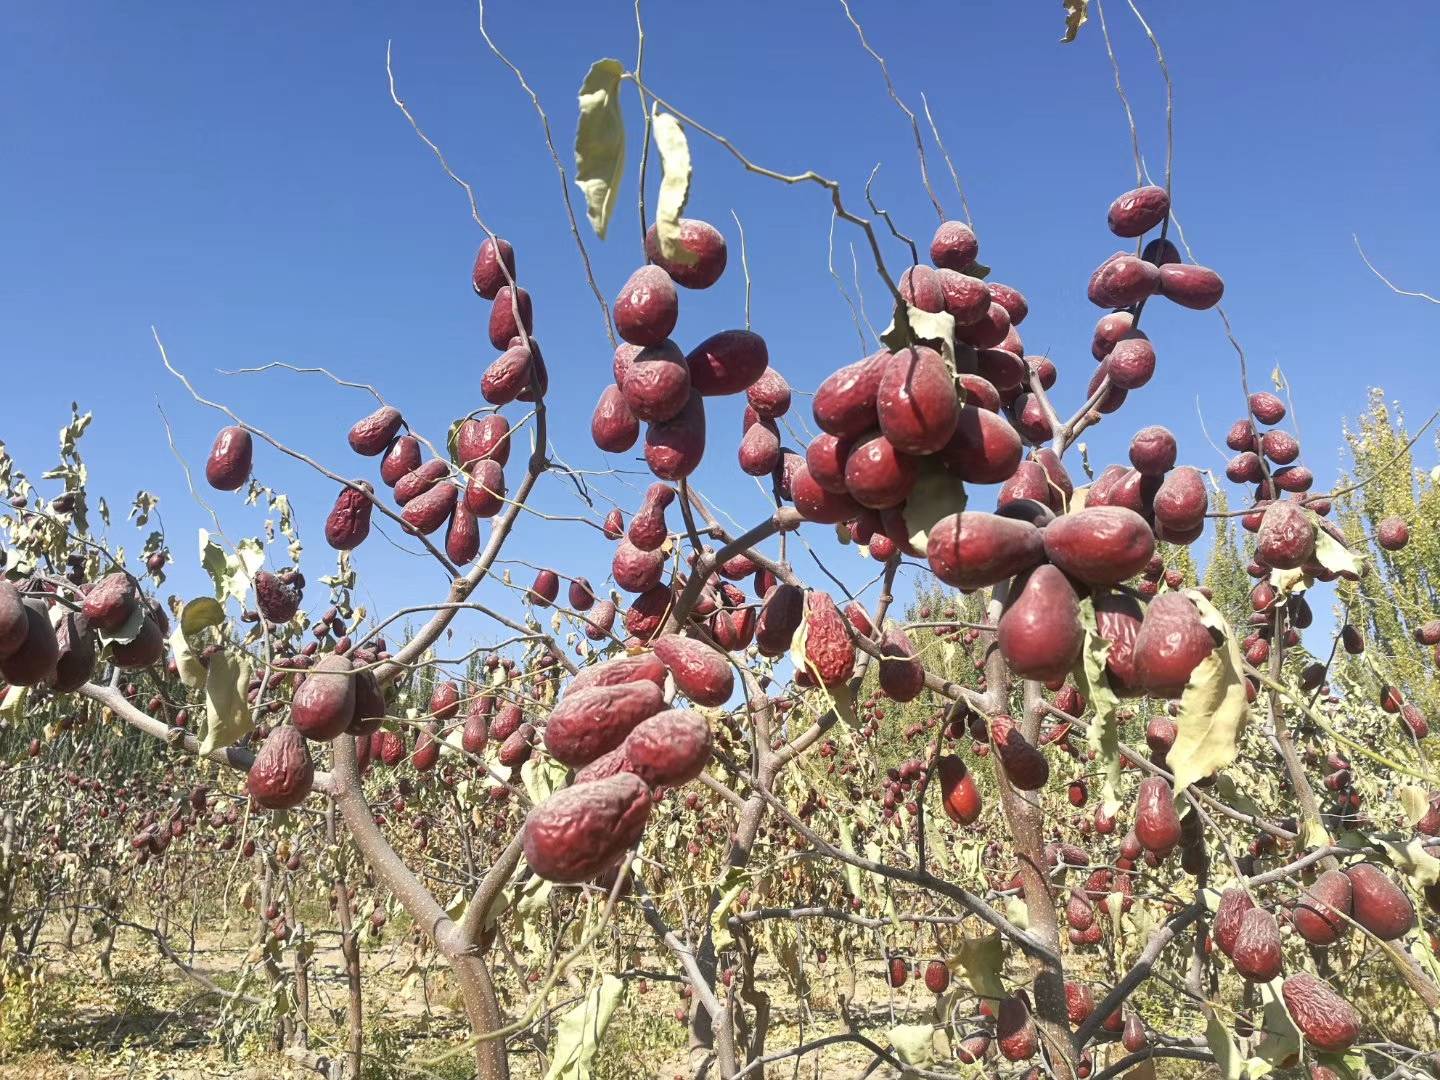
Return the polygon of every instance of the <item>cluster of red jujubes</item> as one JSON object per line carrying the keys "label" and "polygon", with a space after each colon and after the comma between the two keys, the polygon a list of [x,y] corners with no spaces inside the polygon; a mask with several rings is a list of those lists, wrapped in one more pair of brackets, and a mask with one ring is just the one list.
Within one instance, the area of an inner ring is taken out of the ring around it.
{"label": "cluster of red jujubes", "polygon": [[[613,354],[613,384],[604,388],[592,416],[591,431],[596,446],[609,453],[624,453],[633,447],[645,422],[644,457],[653,474],[662,480],[677,481],[691,474],[702,460],[706,441],[705,398],[746,392],[755,414],[768,423],[788,409],[791,391],[782,377],[770,367],[765,339],[749,330],[732,329],[715,333],[686,353],[670,338],[679,320],[679,296],[676,286],[705,290],[719,279],[727,265],[727,248],[722,234],[707,222],[682,218],[679,242],[689,258],[672,260],[663,255],[655,227],[648,230],[645,246],[649,263],[632,273],[614,302],[614,323],[623,342]],[[755,475],[772,470],[780,443],[771,423],[769,431],[775,436],[770,465]],[[756,446],[750,453],[764,453]]]}

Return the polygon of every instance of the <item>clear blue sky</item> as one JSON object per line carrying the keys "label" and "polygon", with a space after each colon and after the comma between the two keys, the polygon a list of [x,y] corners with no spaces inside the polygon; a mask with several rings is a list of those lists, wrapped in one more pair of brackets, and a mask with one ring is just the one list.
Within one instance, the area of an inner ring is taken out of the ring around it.
{"label": "clear blue sky", "polygon": [[[562,453],[578,467],[607,467],[588,441],[588,415],[610,372],[609,352],[564,221],[556,179],[528,100],[480,41],[473,4],[12,5],[0,49],[4,83],[0,335],[4,440],[22,465],[38,476],[73,398],[98,415],[86,442],[94,489],[121,510],[140,487],[156,491],[175,555],[174,591],[200,592],[194,537],[207,516],[190,500],[156,414],[162,405],[192,466],[201,464],[218,423],[162,370],[149,326],[203,391],[343,472],[374,477],[375,464],[349,454],[344,431],[369,405],[361,394],[288,373],[226,378],[216,371],[283,360],[375,383],[437,442],[454,416],[480,405],[479,377],[493,355],[467,274],[479,237],[463,199],[388,100],[385,43],[393,39],[401,92],[475,189],[489,223],[515,242],[551,371],[553,431]],[[1418,419],[1440,404],[1434,308],[1390,295],[1355,256],[1352,231],[1394,280],[1436,292],[1440,150],[1433,96],[1440,67],[1440,14],[1423,2],[1378,4],[1358,18],[1307,3],[1148,4],[1176,80],[1175,207],[1199,258],[1225,275],[1227,305],[1259,382],[1278,361],[1292,378],[1305,460],[1327,487],[1340,464],[1339,425],[1377,384]],[[1062,48],[1060,3],[858,2],[857,11],[911,103],[926,89],[967,186],[985,261],[1030,299],[1025,343],[1059,364],[1058,402],[1073,410],[1092,370],[1087,275],[1119,243],[1104,228],[1107,202],[1134,183],[1130,145],[1096,22]],[[877,197],[909,232],[927,238],[936,220],[920,189],[909,133],[834,0],[740,0],[724,5],[649,2],[647,79],[680,108],[731,136],[756,160],[788,172],[811,167],[842,179],[852,206],[878,160]],[[709,294],[684,293],[677,339],[685,346],[743,319],[733,207],[745,221],[754,280],[754,323],[786,377],[805,390],[860,354],[855,331],[825,264],[828,201],[817,188],[789,189],[743,174],[723,152],[692,134],[696,168],[689,212],[716,221],[731,239],[732,269]],[[1089,439],[1096,465],[1122,459],[1131,433],[1147,423],[1169,423],[1188,463],[1222,466],[1199,432],[1197,401],[1217,441],[1241,408],[1235,360],[1215,316],[1157,304],[1145,318],[1161,359],[1157,378]],[[635,35],[628,2],[491,2],[490,25],[544,100],[568,166],[578,85],[589,63],[606,54],[632,61]],[[748,525],[765,512],[758,489],[734,467],[742,402],[711,403],[709,452],[696,484]],[[1163,87],[1147,44],[1122,3],[1108,11],[1151,166],[1163,161]],[[444,592],[435,567],[374,538],[357,555],[372,604],[381,608]],[[256,475],[294,494],[313,582],[331,563],[320,529],[334,486],[262,446]],[[603,580],[611,552],[578,526],[530,520],[517,546],[528,559]],[[604,293],[611,297],[639,261],[633,159],[609,241],[586,236]],[[859,581],[856,557],[817,526],[807,532],[832,564]],[[255,531],[259,516],[209,491],[233,538]],[[549,480],[538,504],[573,513],[566,487]],[[878,326],[888,318],[873,275],[865,293]],[[637,494],[612,477],[597,486],[633,506]],[[836,230],[841,264],[858,232]],[[135,550],[140,538],[122,525],[114,537]],[[940,192],[953,215],[959,203],[947,181]]]}

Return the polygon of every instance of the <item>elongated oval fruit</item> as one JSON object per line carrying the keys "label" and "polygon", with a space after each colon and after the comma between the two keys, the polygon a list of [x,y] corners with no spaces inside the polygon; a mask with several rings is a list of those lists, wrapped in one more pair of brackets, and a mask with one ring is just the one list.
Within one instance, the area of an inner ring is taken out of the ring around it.
{"label": "elongated oval fruit", "polygon": [[657,637],[652,644],[655,654],[664,664],[674,678],[678,689],[695,704],[710,707],[717,707],[729,701],[734,689],[734,674],[730,664],[724,655],[702,642],[673,634]]}
{"label": "elongated oval fruit", "polygon": [[445,680],[436,683],[431,693],[429,704],[429,710],[433,718],[440,721],[447,721],[458,715],[460,700],[459,686],[453,681]]}
{"label": "elongated oval fruit", "polygon": [[747,475],[760,477],[772,474],[781,461],[781,444],[778,426],[772,420],[762,420],[748,427],[743,436],[737,453],[739,466]]}
{"label": "elongated oval fruit", "polygon": [[611,866],[643,833],[651,809],[650,791],[642,779],[630,773],[620,773],[609,778],[557,791],[531,811],[524,824],[522,844],[527,863],[542,878],[557,883],[577,883],[589,880]]}
{"label": "elongated oval fruit", "polygon": [[844,484],[849,495],[862,506],[873,509],[885,509],[899,505],[907,499],[915,484],[918,473],[918,462],[916,458],[900,452],[882,435],[875,434],[858,442],[847,456],[844,468]]}
{"label": "elongated oval fruit", "polygon": [[476,703],[468,712],[462,729],[461,740],[462,749],[468,754],[479,754],[488,743],[489,717]]}
{"label": "elongated oval fruit", "polygon": [[1095,593],[1093,599],[1098,635],[1110,645],[1106,660],[1106,677],[1113,690],[1120,696],[1133,697],[1144,692],[1136,667],[1135,646],[1143,623],[1144,613],[1138,601],[1128,592],[1113,590]]}
{"label": "elongated oval fruit", "polygon": [[997,643],[1001,653],[1014,672],[1022,677],[1048,681],[1062,678],[1070,671],[1082,648],[1084,633],[1081,625],[1078,597],[1062,571],[1050,564],[1042,564],[1014,583],[997,626]]}
{"label": "elongated oval fruit", "polygon": [[677,285],[696,290],[708,288],[716,282],[724,272],[727,262],[727,249],[723,235],[710,223],[700,219],[679,218],[679,244],[693,259],[688,263],[668,259],[662,254],[657,228],[653,223],[647,231],[644,240],[645,255],[648,261],[662,268]]}
{"label": "elongated oval fruit", "polygon": [[412,499],[405,505],[402,518],[407,531],[427,535],[436,531],[450,519],[460,492],[454,483],[445,480]]}
{"label": "elongated oval fruit", "polygon": [[558,596],[559,578],[555,571],[547,568],[538,569],[534,582],[526,594],[526,599],[530,604],[543,607],[552,605]]}
{"label": "elongated oval fruit", "polygon": [[729,395],[744,392],[757,382],[767,370],[769,361],[767,345],[761,336],[750,331],[737,329],[722,331],[706,339],[692,349],[686,358],[690,371],[691,384],[701,394],[707,396]]}
{"label": "elongated oval fruit", "polygon": [[362,667],[353,672],[354,694],[354,709],[347,733],[361,737],[371,735],[379,729],[386,715],[386,704],[383,690],[377,677],[372,669]]}
{"label": "elongated oval fruit", "polygon": [[941,784],[942,805],[947,816],[950,820],[959,824],[971,824],[979,817],[982,807],[981,796],[962,758],[952,754],[946,754],[939,759],[938,767]]}
{"label": "elongated oval fruit", "polygon": [[218,490],[232,491],[244,486],[249,479],[252,467],[253,443],[249,432],[240,426],[227,426],[218,433],[206,463],[206,477],[209,484]]}
{"label": "elongated oval fruit", "polygon": [[673,282],[665,271],[655,266],[644,266],[632,273],[614,302],[614,315],[617,331],[627,343],[643,346],[658,345],[669,337],[678,319],[678,296]]}
{"label": "elongated oval fruit", "polygon": [[1098,306],[1112,308],[1128,307],[1145,299],[1159,289],[1160,272],[1157,267],[1129,253],[1117,252],[1104,262],[1093,274],[1089,283],[1089,299]]}
{"label": "elongated oval fruit", "polygon": [[1282,947],[1280,930],[1275,918],[1268,910],[1253,907],[1241,916],[1237,932],[1229,953],[1238,974],[1252,982],[1269,982],[1279,975],[1282,965]]}
{"label": "elongated oval fruit", "polygon": [[624,402],[634,416],[641,420],[653,422],[669,420],[685,407],[691,392],[691,372],[684,356],[674,342],[667,339],[656,345],[644,348],[632,358],[625,371],[621,389]]}
{"label": "elongated oval fruit", "polygon": [[1178,697],[1184,690],[1193,671],[1215,648],[1214,636],[1202,621],[1194,603],[1182,593],[1167,592],[1155,597],[1149,604],[1134,645],[1135,673],[1139,682],[1148,692],[1166,698]]}
{"label": "elongated oval fruit", "polygon": [[19,592],[12,583],[0,577],[0,660],[10,656],[22,647],[28,634],[29,621],[24,604]]}
{"label": "elongated oval fruit", "polygon": [[[502,467],[508,463],[511,448],[510,425],[505,417],[498,412],[478,419],[468,419],[461,424],[456,436],[456,455],[462,468],[467,468],[482,459],[492,459],[498,462]],[[414,467],[419,464],[418,456]]]}
{"label": "elongated oval fruit", "polygon": [[325,535],[328,545],[337,550],[351,550],[364,541],[369,534],[373,489],[366,481],[355,481],[342,489],[325,523]]}
{"label": "elongated oval fruit", "polygon": [[365,456],[375,456],[384,452],[396,436],[403,422],[402,414],[392,406],[383,406],[374,412],[356,422],[348,432],[348,441],[352,451]]}
{"label": "elongated oval fruit", "polygon": [[487,458],[474,462],[470,469],[463,498],[466,509],[479,518],[492,518],[503,508],[506,491],[503,468],[498,461]]}
{"label": "elongated oval fruit", "polygon": [[878,679],[881,690],[889,698],[898,702],[908,702],[917,697],[924,688],[924,669],[908,636],[897,627],[887,630],[880,643],[882,656],[879,665]]}
{"label": "elongated oval fruit", "polygon": [[1413,929],[1416,923],[1416,915],[1413,905],[1402,889],[1389,877],[1373,864],[1361,862],[1350,867],[1344,872],[1351,882],[1353,919],[1381,940],[1397,940]]}
{"label": "elongated oval fruit", "polygon": [[302,803],[313,787],[314,767],[306,742],[298,730],[290,725],[284,725],[271,731],[266,737],[248,771],[246,785],[252,800],[263,809],[289,809]]}
{"label": "elongated oval fruit", "polygon": [[432,771],[438,763],[442,741],[439,735],[438,723],[431,721],[423,725],[417,740],[415,749],[411,755],[411,765],[420,773]]}
{"label": "elongated oval fruit", "polygon": [[820,684],[828,688],[836,686],[850,678],[855,664],[855,646],[848,633],[845,620],[828,593],[814,589],[805,596],[804,640],[805,666]]}
{"label": "elongated oval fruit", "polygon": [[392,768],[398,766],[405,758],[407,749],[404,735],[399,732],[386,731],[382,729],[373,733],[372,738],[376,754],[385,765]]}
{"label": "elongated oval fruit", "polygon": [[[165,632],[154,617],[153,612],[145,618],[136,637],[128,643],[114,642],[110,648],[110,657],[115,666],[123,670],[140,670],[151,666],[163,659],[165,652]],[[4,674],[4,667],[0,664],[0,674]]]}
{"label": "elongated oval fruit", "polygon": [[706,439],[706,416],[702,397],[693,385],[688,401],[678,414],[666,421],[649,424],[646,431],[644,454],[648,466],[657,478],[670,481],[677,481],[687,476],[697,468],[703,456]]}
{"label": "elongated oval fruit", "polygon": [[621,541],[612,560],[612,575],[617,586],[627,592],[642,593],[657,585],[662,579],[666,562],[664,552],[658,549],[645,551],[638,548],[627,539]]}
{"label": "elongated oval fruit", "polygon": [[349,657],[328,652],[310,668],[304,680],[295,692],[291,706],[291,721],[300,734],[317,741],[329,741],[346,731],[354,720],[355,706],[353,667]]}
{"label": "elongated oval fruit", "polygon": [[657,655],[648,652],[622,656],[594,665],[581,668],[572,679],[566,691],[567,696],[589,687],[612,686],[638,681],[648,681],[659,687],[663,687],[667,670]]}
{"label": "elongated oval fruit", "polygon": [[261,615],[270,623],[281,624],[288,622],[297,613],[301,599],[300,591],[276,575],[267,571],[260,571],[255,576],[254,583],[256,598],[256,605]]}
{"label": "elongated oval fruit", "polygon": [[978,240],[970,226],[958,220],[945,220],[937,227],[930,244],[930,257],[935,266],[956,271],[963,271],[974,263],[978,257]]}
{"label": "elongated oval fruit", "polygon": [[488,366],[481,379],[481,393],[485,400],[492,405],[503,405],[518,399],[535,381],[537,370],[535,358],[538,354],[538,345],[531,339],[529,346],[516,339]]}
{"label": "elongated oval fruit", "polygon": [[1287,1010],[1306,1040],[1318,1050],[1338,1053],[1348,1049],[1359,1035],[1362,1025],[1359,1013],[1324,982],[1313,974],[1301,971],[1287,978],[1282,985],[1282,997]]}
{"label": "elongated oval fruit", "polygon": [[1209,268],[1176,262],[1160,266],[1158,290],[1161,295],[1184,307],[1196,310],[1204,310],[1215,306],[1223,296],[1224,284],[1219,274]]}
{"label": "elongated oval fruit", "polygon": [[1254,908],[1254,902],[1242,888],[1232,887],[1222,893],[1212,926],[1212,935],[1217,946],[1227,955],[1232,954],[1239,935],[1241,923],[1244,915]]}
{"label": "elongated oval fruit", "polygon": [[1027,1060],[1035,1055],[1039,1048],[1038,1034],[1026,1004],[1018,995],[1000,1000],[996,1021],[996,1044],[1002,1056],[1011,1061]]}
{"label": "elongated oval fruit", "polygon": [[990,736],[998,759],[1007,778],[1014,788],[1024,791],[1035,791],[1045,786],[1049,777],[1049,767],[1042,751],[1029,742],[1015,725],[1011,717],[1000,715],[992,718],[990,722]]}
{"label": "elongated oval fruit", "polygon": [[929,532],[926,553],[931,569],[945,583],[967,591],[991,586],[1034,567],[1045,558],[1042,533],[1028,522],[983,512],[965,511],[941,519]]}
{"label": "elongated oval fruit", "polygon": [[815,479],[807,466],[802,463],[796,467],[790,478],[790,493],[796,508],[806,520],[820,524],[835,524],[852,519],[860,514],[864,508],[847,493],[836,493],[825,490]]}
{"label": "elongated oval fruit", "polygon": [[1105,586],[1117,584],[1139,573],[1148,563],[1155,550],[1155,538],[1152,529],[1140,515],[1124,507],[1090,507],[1059,516],[1043,531],[1044,549],[1050,561],[1075,578],[1089,585]]}
{"label": "elongated oval fruit", "polygon": [[712,737],[709,723],[696,711],[670,708],[647,718],[634,728],[619,747],[588,765],[576,775],[576,784],[602,778],[600,774],[610,769],[636,774],[652,789],[679,786],[699,776],[711,759]]}
{"label": "elongated oval fruit", "polygon": [[647,489],[644,500],[632,519],[627,530],[627,538],[630,544],[644,552],[654,552],[662,547],[669,535],[666,519],[666,511],[676,497],[675,490],[665,483],[653,483]]}
{"label": "elongated oval fruit", "polygon": [[546,724],[545,745],[552,756],[566,765],[581,766],[621,744],[635,726],[664,708],[665,704],[660,688],[648,679],[612,686],[593,686],[567,693],[555,707]]}
{"label": "elongated oval fruit", "polygon": [[765,595],[757,621],[755,642],[762,655],[773,657],[780,656],[789,650],[795,633],[804,617],[804,593],[799,587],[783,583],[777,583]]}
{"label": "elongated oval fruit", "polygon": [[623,453],[634,447],[639,435],[639,421],[627,403],[620,389],[610,384],[603,390],[592,414],[591,425],[592,440],[597,448],[608,453]]}
{"label": "elongated oval fruit", "polygon": [[1320,875],[1302,895],[1292,910],[1291,921],[1296,932],[1310,944],[1323,947],[1334,943],[1349,930],[1348,918],[1353,912],[1353,889],[1350,877],[1340,870],[1330,870]]}
{"label": "elongated oval fruit", "polygon": [[463,566],[473,561],[479,552],[480,542],[480,534],[477,517],[467,506],[464,495],[457,495],[450,515],[445,542],[446,555],[458,566]]}
{"label": "elongated oval fruit", "polygon": [[1127,238],[1138,237],[1161,224],[1169,214],[1170,198],[1165,188],[1155,185],[1147,185],[1129,191],[1119,196],[1111,203],[1108,213],[1108,226],[1115,235]]}
{"label": "elongated oval fruit", "polygon": [[418,497],[431,490],[437,483],[448,475],[449,468],[445,460],[433,459],[404,475],[394,486],[394,496],[398,505],[405,506]]}
{"label": "elongated oval fruit", "polygon": [[498,237],[488,237],[482,243],[477,254],[472,272],[472,285],[476,293],[484,299],[494,300],[500,289],[516,277],[516,264],[514,248],[508,241]]}
{"label": "elongated oval fruit", "polygon": [[533,333],[533,305],[528,291],[521,287],[506,284],[497,291],[490,311],[488,331],[491,343],[495,349],[507,349],[514,338],[521,337],[520,330],[522,324],[527,338]]}
{"label": "elongated oval fruit", "polygon": [[95,642],[87,619],[83,614],[75,612],[65,612],[54,629],[58,652],[51,688],[57,693],[69,693],[88,682],[93,674],[96,660]]}
{"label": "elongated oval fruit", "polygon": [[59,645],[44,603],[33,598],[21,602],[22,616],[25,621],[25,629],[19,646],[0,660],[0,674],[8,684],[18,686],[35,686],[48,683],[53,680],[59,658]]}
{"label": "elongated oval fruit", "polygon": [[882,350],[834,372],[821,383],[812,400],[813,417],[821,430],[841,438],[857,436],[878,426],[877,402],[879,387],[892,354]]}
{"label": "elongated oval fruit", "polygon": [[1167,855],[1181,840],[1181,822],[1175,809],[1170,785],[1162,777],[1148,777],[1141,782],[1137,796],[1134,828],[1136,837],[1145,848],[1159,856]]}
{"label": "elongated oval fruit", "polygon": [[944,447],[939,452],[940,461],[948,471],[968,483],[991,484],[1004,482],[1014,475],[1022,459],[1023,447],[1020,437],[1011,423],[996,412],[968,403],[960,409],[954,431]]}
{"label": "elongated oval fruit", "polygon": [[962,328],[974,325],[987,316],[992,301],[990,289],[985,282],[947,267],[941,267],[935,274],[943,298],[945,311],[955,319],[956,326]]}
{"label": "elongated oval fruit", "polygon": [[1266,508],[1263,514],[1256,540],[1255,558],[1261,565],[1276,569],[1295,569],[1305,565],[1314,555],[1316,531],[1313,521],[1299,505],[1288,501],[1274,501]]}
{"label": "elongated oval fruit", "polygon": [[[114,632],[125,626],[137,611],[140,601],[139,592],[129,574],[116,572],[103,576],[85,595],[82,610],[90,628],[104,632]],[[18,609],[18,599],[8,613],[0,598],[0,654],[5,653],[4,642],[7,636],[4,627],[7,619],[13,620]]]}
{"label": "elongated oval fruit", "polygon": [[896,352],[886,364],[877,390],[876,405],[880,431],[899,452],[919,455],[935,453],[944,447],[953,433],[959,417],[959,404],[952,379],[940,354],[925,346],[916,346]]}
{"label": "elongated oval fruit", "polygon": [[789,383],[781,373],[772,367],[767,367],[758,379],[747,388],[746,393],[747,402],[760,420],[774,420],[786,414],[791,406],[792,392]]}

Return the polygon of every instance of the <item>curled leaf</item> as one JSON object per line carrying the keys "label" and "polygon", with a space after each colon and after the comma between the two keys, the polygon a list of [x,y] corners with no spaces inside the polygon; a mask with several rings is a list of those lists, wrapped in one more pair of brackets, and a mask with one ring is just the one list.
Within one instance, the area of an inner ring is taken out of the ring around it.
{"label": "curled leaf", "polygon": [[666,260],[692,266],[696,260],[696,254],[682,245],[680,219],[688,199],[692,167],[688,144],[681,125],[672,115],[656,110],[653,119],[652,128],[662,165],[662,178],[657,205],[655,225],[661,253]]}
{"label": "curled leaf", "polygon": [[1174,793],[1178,802],[1190,784],[1230,765],[1237,757],[1239,736],[1249,718],[1239,645],[1232,629],[1224,618],[1202,594],[1189,589],[1186,594],[1196,605],[1204,625],[1222,633],[1223,641],[1194,670],[1182,695],[1176,724],[1177,734],[1168,758],[1174,765]]}
{"label": "curled leaf", "polygon": [[620,109],[619,89],[624,67],[618,60],[603,59],[593,63],[579,91],[579,118],[575,141],[576,183],[585,195],[588,219],[598,237],[604,239],[615,204],[624,167],[625,139],[623,120]]}

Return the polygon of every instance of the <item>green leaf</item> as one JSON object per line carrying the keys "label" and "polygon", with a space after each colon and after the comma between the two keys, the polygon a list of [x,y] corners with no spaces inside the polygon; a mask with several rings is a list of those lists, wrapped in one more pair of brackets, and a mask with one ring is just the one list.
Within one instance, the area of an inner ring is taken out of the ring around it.
{"label": "green leaf", "polygon": [[1079,30],[1088,20],[1088,0],[1063,0],[1066,16],[1064,34],[1061,39],[1063,44],[1073,42]]}
{"label": "green leaf", "polygon": [[1440,884],[1440,860],[1430,854],[1423,845],[1421,836],[1413,836],[1404,845],[1383,837],[1375,838],[1376,843],[1383,847],[1394,866],[1408,877],[1417,892],[1429,886]]}
{"label": "green leaf", "polygon": [[897,1056],[907,1065],[921,1067],[932,1064],[935,1059],[934,1036],[936,1029],[933,1024],[901,1024],[887,1030],[886,1035]]}
{"label": "green leaf", "polygon": [[626,982],[606,973],[581,1003],[568,1010],[559,1020],[549,1069],[544,1080],[589,1080],[591,1063],[613,1015],[626,992]]}
{"label": "green leaf", "polygon": [[950,961],[952,969],[958,967],[971,988],[978,996],[998,1001],[1008,995],[1001,977],[1005,959],[1003,943],[1000,935],[997,931],[972,938],[962,938]]}
{"label": "green leaf", "polygon": [[881,335],[881,340],[893,352],[918,344],[929,344],[941,352],[948,368],[953,373],[957,370],[954,343],[954,318],[947,312],[931,313],[909,305],[901,298],[897,303],[891,323]]}
{"label": "green leaf", "polygon": [[198,753],[205,755],[219,748],[228,746],[250,730],[250,718],[246,697],[251,677],[251,663],[247,660],[235,660],[228,651],[220,650],[210,657],[205,683],[206,722]]}
{"label": "green leaf", "polygon": [[132,614],[123,625],[112,632],[96,631],[97,637],[103,646],[115,643],[127,644],[133,641],[139,634],[143,628],[147,615],[147,609],[145,604],[136,604]]}
{"label": "green leaf", "polygon": [[1316,527],[1315,559],[1320,565],[1333,573],[1340,574],[1358,575],[1360,570],[1359,562],[1355,554],[1332,536],[1324,528]]}
{"label": "green leaf", "polygon": [[613,212],[624,167],[625,135],[619,95],[620,83],[625,70],[619,60],[601,59],[591,66],[579,92],[579,118],[575,141],[576,181],[586,199],[588,219],[597,236],[604,239]]}
{"label": "green leaf", "polygon": [[24,715],[25,705],[28,698],[29,687],[24,686],[12,685],[7,687],[3,696],[0,700],[0,717],[6,717],[17,721]]}
{"label": "green leaf", "polygon": [[734,937],[728,925],[731,910],[741,893],[750,882],[750,874],[742,868],[733,866],[728,868],[724,879],[720,887],[720,898],[711,916],[711,926],[713,946],[717,955],[732,947],[734,943]]}
{"label": "green leaf", "polygon": [[1181,697],[1176,738],[1168,758],[1174,764],[1174,792],[1177,802],[1190,784],[1230,765],[1237,757],[1239,736],[1249,718],[1239,645],[1232,630],[1224,618],[1202,594],[1195,590],[1187,590],[1186,595],[1196,604],[1205,625],[1220,632],[1224,640],[1195,668]]}
{"label": "green leaf", "polygon": [[1102,805],[1105,814],[1114,816],[1120,806],[1118,790],[1121,782],[1122,762],[1119,743],[1118,699],[1105,676],[1105,668],[1111,644],[1099,634],[1092,598],[1081,602],[1081,618],[1085,636],[1081,656],[1075,667],[1073,674],[1077,687],[1096,713],[1089,730],[1089,744],[1096,754],[1096,761],[1104,770]]}
{"label": "green leaf", "polygon": [[221,624],[224,620],[223,608],[214,598],[200,597],[187,602],[182,608],[177,628],[170,635],[169,642],[182,683],[191,689],[197,689],[206,684],[207,678],[206,668],[195,654],[189,638],[209,627]]}
{"label": "green leaf", "polygon": [[555,791],[565,786],[568,776],[568,771],[565,766],[547,755],[530,757],[521,767],[521,780],[533,804],[540,804]]}
{"label": "green leaf", "polygon": [[220,625],[224,620],[224,609],[217,600],[206,597],[200,597],[187,602],[182,609],[179,620],[181,630],[188,638],[209,627]]}
{"label": "green leaf", "polygon": [[235,553],[227,555],[223,548],[203,527],[199,532],[200,563],[215,585],[215,597],[222,601],[231,597],[243,604],[247,598],[254,575],[264,565],[264,546],[257,538],[247,538],[237,542]]}
{"label": "green leaf", "polygon": [[661,253],[666,258],[689,266],[696,261],[696,255],[682,245],[680,219],[687,202],[692,171],[690,152],[682,127],[672,115],[657,110],[653,118],[652,130],[662,163],[662,177],[657,204],[655,225]]}
{"label": "green leaf", "polygon": [[911,542],[918,551],[924,553],[928,546],[928,534],[940,520],[949,515],[963,512],[967,503],[967,495],[963,482],[943,469],[934,455],[921,459],[915,485],[905,503],[902,513]]}
{"label": "green leaf", "polygon": [[1425,789],[1412,785],[1403,785],[1398,788],[1396,794],[1402,810],[1403,822],[1406,829],[1411,828],[1427,815],[1429,807],[1429,794]]}
{"label": "green leaf", "polygon": [[1211,1051],[1215,1056],[1216,1065],[1223,1080],[1240,1080],[1245,1075],[1246,1063],[1239,1047],[1231,1035],[1229,1029],[1220,1019],[1213,1010],[1207,1010],[1206,1041]]}
{"label": "green leaf", "polygon": [[1267,984],[1259,984],[1258,989],[1263,1005],[1263,1026],[1264,1036],[1254,1049],[1258,1057],[1271,1065],[1279,1065],[1300,1052],[1301,1034],[1283,1004],[1280,992],[1282,979],[1278,978]]}

